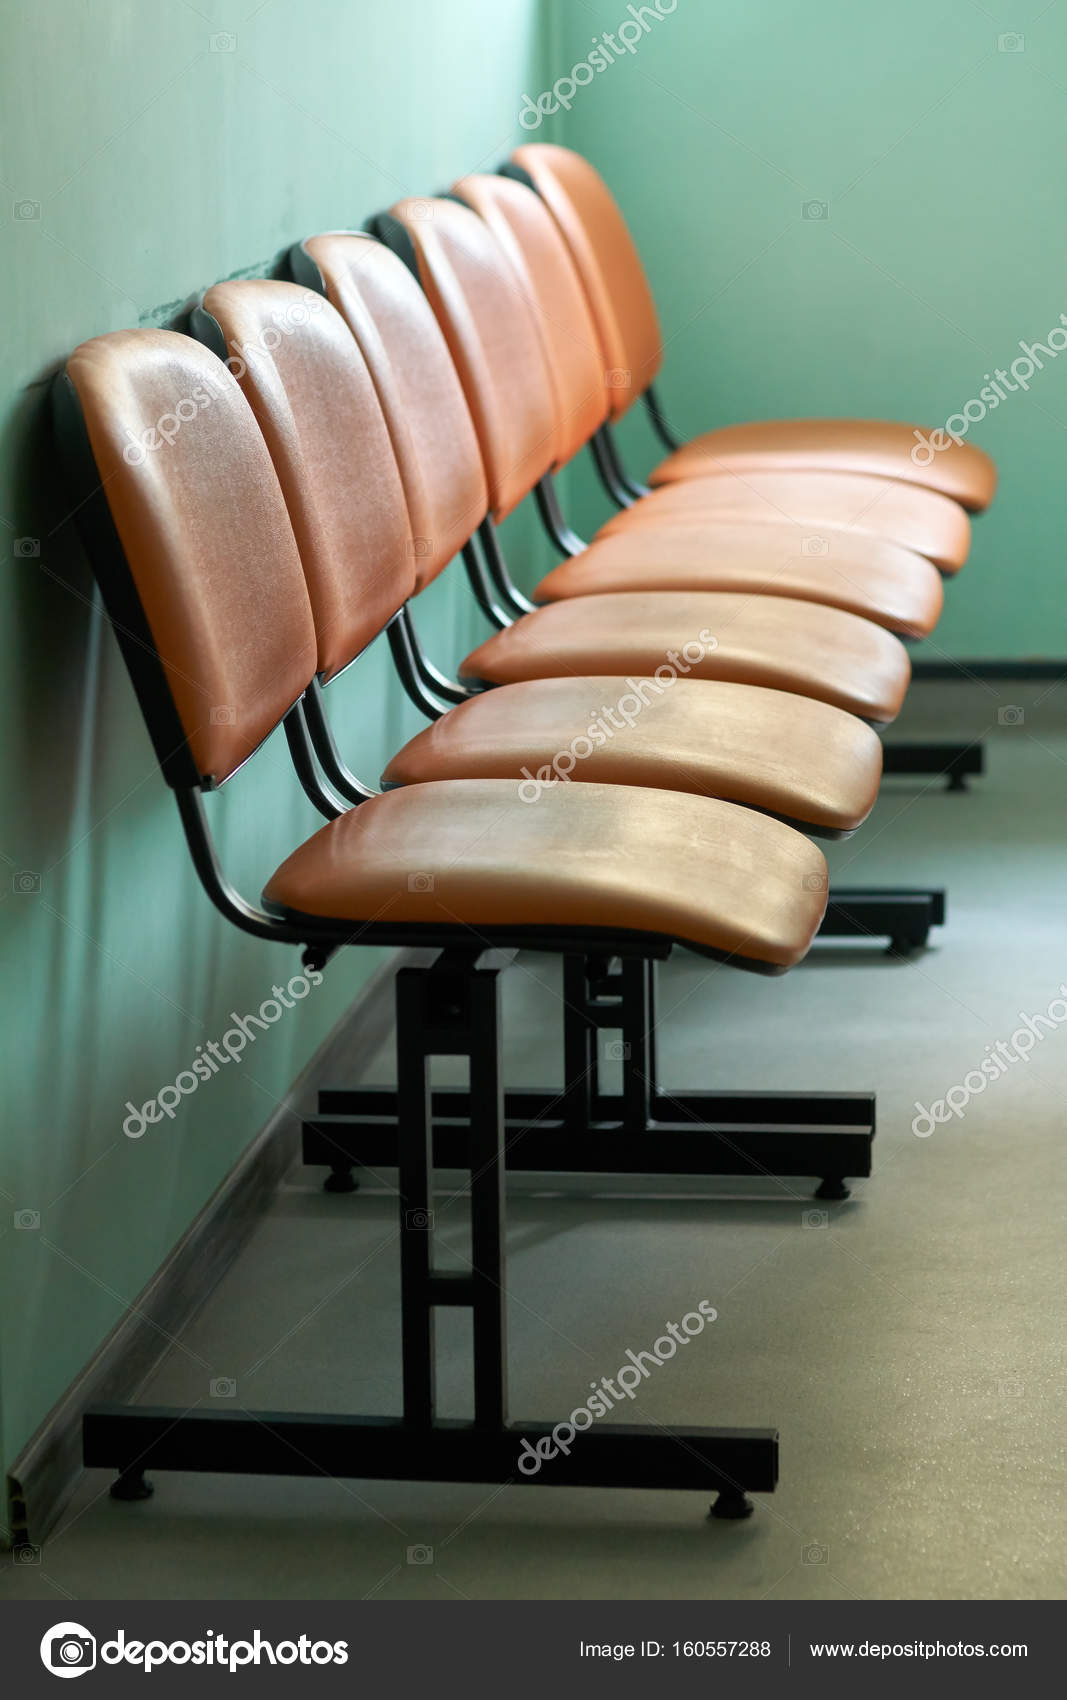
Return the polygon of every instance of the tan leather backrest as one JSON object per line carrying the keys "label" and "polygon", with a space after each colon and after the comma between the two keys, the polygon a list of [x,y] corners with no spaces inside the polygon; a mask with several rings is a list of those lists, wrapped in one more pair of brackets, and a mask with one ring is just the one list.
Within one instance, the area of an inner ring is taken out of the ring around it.
{"label": "tan leather backrest", "polygon": [[470,209],[444,199],[404,199],[390,210],[412,238],[421,282],[445,336],[474,421],[488,481],[491,513],[498,521],[511,512],[555,462],[556,400],[533,310],[522,281],[488,226]]}
{"label": "tan leather backrest", "polygon": [[575,456],[608,418],[608,398],[603,353],[588,301],[563,236],[547,206],[531,188],[497,175],[479,174],[466,177],[455,184],[453,192],[481,216],[508,254],[531,299],[554,386],[557,409],[556,466],[563,466]]}
{"label": "tan leather backrest", "polygon": [[66,366],[81,407],[99,477],[197,769],[202,778],[225,779],[254,751],[306,688],[315,670],[315,633],[297,546],[271,459],[247,402],[225,365],[194,340],[169,330],[116,331],[81,344]]}
{"label": "tan leather backrest", "polygon": [[581,277],[601,339],[609,382],[613,418],[621,415],[654,380],[662,364],[662,332],[647,275],[622,214],[606,183],[591,163],[573,151],[554,144],[528,143],[516,148],[511,160],[528,174],[556,220]]}
{"label": "tan leather backrest", "polygon": [[399,471],[377,394],[360,351],[343,319],[320,294],[283,280],[249,279],[214,285],[203,297],[203,309],[218,323],[237,376],[267,442],[288,507],[308,585],[318,641],[318,671],[328,679],[351,661],[382,629],[415,588],[414,547]]}
{"label": "tan leather backrest", "polygon": [[439,324],[420,285],[400,258],[373,238],[340,231],[308,238],[301,246],[319,270],[330,302],[338,309],[356,339],[375,385],[401,474],[414,540],[417,589],[423,588],[452,559],[488,512],[488,490],[478,441],[464,394]]}

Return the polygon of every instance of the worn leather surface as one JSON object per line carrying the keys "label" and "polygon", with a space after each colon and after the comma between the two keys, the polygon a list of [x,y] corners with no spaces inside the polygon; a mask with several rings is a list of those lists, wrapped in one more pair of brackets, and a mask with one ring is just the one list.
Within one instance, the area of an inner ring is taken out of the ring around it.
{"label": "worn leather surface", "polygon": [[305,689],[315,670],[316,649],[311,610],[296,543],[271,459],[247,402],[233,377],[209,350],[174,331],[141,329],[112,332],[82,344],[69,358],[67,370],[79,397],[101,482],[198,772],[221,781],[247,758]]}
{"label": "worn leather surface", "polygon": [[890,722],[900,710],[910,676],[909,658],[900,640],[873,623],[844,611],[784,597],[720,593],[636,592],[574,598],[545,605],[484,642],[461,664],[461,677],[500,684],[532,679],[600,674],[651,675],[688,644],[701,643],[706,653],[692,666],[692,676],[761,685],[816,698],[878,723]]}
{"label": "worn leather surface", "polygon": [[266,900],[309,915],[358,922],[424,922],[436,925],[588,927],[645,931],[780,967],[790,966],[806,953],[826,903],[826,864],[820,851],[802,833],[760,814],[725,802],[667,791],[591,785],[557,786],[534,804],[523,803],[513,781],[473,780],[411,786],[386,793],[326,825],[282,864],[264,889]]}
{"label": "worn leather surface", "polygon": [[506,778],[525,783],[524,796],[534,799],[547,785],[600,783],[666,788],[715,797],[774,813],[819,832],[851,832],[866,818],[876,800],[883,762],[878,734],[854,716],[810,698],[753,686],[681,677],[658,688],[618,675],[611,677],[541,679],[483,692],[425,728],[390,760],[383,777],[386,784],[418,784],[446,778]]}
{"label": "worn leather surface", "polygon": [[789,596],[838,607],[861,615],[901,635],[914,638],[928,635],[938,620],[944,601],[941,575],[928,559],[896,544],[830,529],[817,536],[804,527],[724,520],[622,529],[591,544],[584,553],[560,563],[540,583],[535,594],[539,602],[614,591],[657,590],[689,591],[718,590]]}

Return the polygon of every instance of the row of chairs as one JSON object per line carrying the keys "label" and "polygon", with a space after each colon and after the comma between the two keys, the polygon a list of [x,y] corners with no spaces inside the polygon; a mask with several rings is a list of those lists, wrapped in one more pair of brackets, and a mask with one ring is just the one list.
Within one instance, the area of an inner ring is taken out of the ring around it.
{"label": "row of chairs", "polygon": [[[496,176],[465,177],[447,197],[401,201],[362,232],[326,232],[292,248],[289,279],[249,279],[212,286],[190,312],[189,331],[121,330],[82,344],[55,383],[54,420],[87,549],[203,887],[227,920],[257,937],[302,947],[305,965],[322,967],[344,945],[432,946],[433,959],[397,972],[397,1087],[325,1090],[305,1129],[304,1160],[328,1167],[330,1191],[353,1190],[358,1166],[399,1168],[404,1408],[398,1419],[133,1408],[92,1410],[85,1419],[85,1462],[116,1469],[118,1497],[143,1495],[146,1467],[716,1490],[715,1515],[739,1518],[778,1478],[775,1430],[598,1426],[568,1453],[550,1445],[552,1425],[508,1422],[503,1201],[507,1170],[817,1177],[823,1199],[847,1196],[846,1177],[869,1174],[875,1110],[871,1094],[665,1092],[656,1077],[655,965],[677,947],[770,976],[803,958],[827,912],[827,864],[813,840],[858,829],[877,799],[884,750],[874,727],[896,717],[910,677],[903,639],[929,633],[941,608],[941,577],[964,564],[969,519],[993,494],[991,463],[966,444],[917,469],[909,427],[826,421],[732,428],[673,449],[645,487],[627,473],[612,425],[643,394],[661,433],[669,430],[653,387],[663,345],[644,274],[616,204],[589,163],[559,148],[528,145]],[[280,725],[301,787],[327,823],[287,857],[252,903],[230,884],[215,850],[203,796],[229,780]],[[563,957],[563,1088],[522,1093],[504,1091],[499,976],[511,956],[528,945]],[[359,729],[336,725],[327,688],[384,631],[401,681],[430,723],[389,761],[377,794],[359,773]],[[418,596],[457,555],[493,632],[451,678],[427,653],[416,627]],[[469,1307],[473,1321],[473,1418],[446,1423],[435,1412],[433,1318],[438,1305]],[[496,527],[531,494],[563,558],[528,599],[509,575]],[[458,1276],[435,1267],[431,1223],[435,1165],[470,1173],[471,1268]],[[617,511],[588,545],[567,525],[554,476],[588,446]],[[464,1090],[430,1090],[430,1060],[444,1054],[468,1059]],[[621,1089],[607,1088],[600,1041],[620,1035]],[[867,931],[859,893],[839,909],[839,930]],[[546,1458],[534,1478],[517,1472],[522,1442]],[[900,927],[910,894],[866,894],[890,906]]]}

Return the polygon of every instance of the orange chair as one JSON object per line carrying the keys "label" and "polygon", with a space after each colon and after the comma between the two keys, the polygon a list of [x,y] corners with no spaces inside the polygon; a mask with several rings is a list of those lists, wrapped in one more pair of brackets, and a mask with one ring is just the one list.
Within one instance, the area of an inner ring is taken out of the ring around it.
{"label": "orange chair", "polygon": [[[923,637],[933,629],[943,605],[941,573],[922,554],[876,535],[881,513],[877,501],[865,515],[856,501],[839,510],[819,509],[823,532],[792,521],[782,502],[762,516],[728,515],[653,520],[654,503],[638,501],[603,528],[594,544],[579,550],[569,541],[568,559],[539,584],[537,598],[548,601],[600,590],[735,589],[801,597],[858,612],[907,638]],[[519,290],[530,303],[555,397],[559,430],[554,468],[566,466],[588,442],[603,472],[608,465],[603,440],[613,390],[604,380],[603,359],[592,315],[567,247],[547,207],[532,190],[503,177],[482,175],[460,179],[452,193],[482,217],[510,261]],[[940,552],[949,554],[964,517],[952,503],[938,503],[950,519]],[[716,488],[751,499],[754,485],[724,479]],[[901,491],[882,482],[878,495],[890,495],[899,511]],[[827,521],[851,520],[851,529]]]}
{"label": "orange chair", "polygon": [[[196,873],[213,903],[234,926],[274,944],[302,945],[304,970],[317,975],[343,945],[430,945],[435,961],[397,976],[398,1088],[367,1103],[357,1092],[309,1129],[311,1143],[344,1183],[355,1154],[381,1162],[383,1096],[389,1100],[389,1151],[399,1167],[404,1403],[403,1417],[142,1407],[90,1409],[84,1420],[85,1463],[116,1470],[115,1497],[145,1498],[147,1469],[715,1490],[717,1516],[747,1516],[749,1490],[772,1491],[778,1471],[773,1429],[604,1427],[570,1450],[553,1446],[551,1425],[508,1423],[505,1329],[504,1184],[507,1165],[663,1172],[867,1172],[874,1119],[869,1096],[688,1094],[674,1107],[655,1088],[651,965],[677,945],[763,973],[779,973],[802,958],[820,922],[826,863],[806,837],[754,810],[676,791],[586,784],[553,788],[536,809],[524,806],[511,780],[432,781],[371,796],[343,811],[315,767],[307,696],[319,671],[362,649],[408,594],[412,555],[393,523],[404,502],[383,419],[345,384],[330,392],[338,354],[356,347],[340,320],[331,334],[307,341],[317,406],[271,447],[281,466],[314,468],[356,432],[348,451],[369,457],[357,490],[341,482],[328,509],[298,504],[291,518],[266,441],[285,413],[258,421],[235,378],[205,347],[168,330],[117,331],[81,345],[53,387],[56,431],[86,545],[166,781],[173,789]],[[283,726],[300,781],[327,821],[267,878],[259,904],[239,895],[221,869],[203,797],[228,781]],[[563,1096],[503,1094],[498,980],[505,954],[529,943],[564,956],[568,979],[567,1082]],[[433,1320],[438,1305],[465,1307],[473,1317],[473,1420],[442,1422],[435,1401]],[[432,1180],[435,1157],[470,1169],[470,1268],[446,1273],[433,1260]],[[621,1028],[628,1059],[621,1097],[601,1093],[591,1044],[600,1028]],[[430,1101],[429,1060],[445,1054],[469,1059],[468,1089]],[[163,415],[184,421],[168,443],[155,430]],[[541,1460],[536,1474],[518,1464],[520,1454]],[[298,542],[313,555],[307,578]]]}
{"label": "orange chair", "polygon": [[[515,682],[474,693],[444,712],[436,693],[449,688],[442,676],[419,676],[419,647],[409,602],[465,546],[487,499],[473,428],[437,324],[414,280],[386,249],[364,237],[329,237],[307,245],[352,258],[342,288],[360,332],[358,340],[333,306],[294,283],[259,278],[221,283],[208,290],[192,317],[192,330],[222,358],[240,362],[239,379],[270,449],[296,534],[318,634],[317,674],[323,686],[349,666],[365,643],[368,626],[389,627],[394,653],[409,694],[434,723],[392,758],[384,777],[388,785],[480,778],[511,780],[526,801],[569,781],[664,787],[748,804],[821,835],[853,832],[874,805],[880,774],[881,744],[869,726],[827,703],[748,684],[698,677],[703,644],[680,645],[673,664],[645,631],[642,674],[665,674],[665,681],[626,675],[608,655],[595,671]],[[323,770],[343,795],[350,783],[321,713],[315,724]],[[374,298],[378,315],[371,320],[362,291]],[[318,682],[308,691],[317,708],[323,699]],[[432,540],[433,548],[413,549],[412,538]]]}
{"label": "orange chair", "polygon": [[[634,697],[634,680],[589,677],[611,664],[604,610],[613,606],[610,597],[587,601],[598,636],[598,652],[578,677],[550,655],[552,676],[520,679],[487,693],[454,687],[424,656],[409,609],[404,612],[404,649],[400,656],[410,692],[435,722],[394,758],[385,773],[386,783],[407,783],[429,777],[521,774],[527,796],[566,773],[572,777],[695,787],[764,808],[817,832],[859,820],[878,782],[866,747],[840,722],[820,728],[796,697],[715,681],[686,679],[663,695],[655,680],[640,684],[643,706]],[[324,292],[345,318],[370,369],[398,458],[413,531],[424,543],[416,562],[419,589],[443,566],[485,508],[488,495],[474,428],[440,327],[415,279],[385,247],[353,233],[330,233],[293,247],[289,260],[295,274]],[[833,891],[822,930],[825,934],[888,937],[896,954],[920,947],[945,915],[941,891]],[[500,585],[486,584],[470,542],[462,550],[488,614],[502,627],[536,628],[540,614],[524,616],[499,554]],[[224,285],[215,347],[224,354],[255,333],[251,293],[263,285]],[[662,650],[649,642],[673,599],[649,597],[651,626],[624,658],[642,672],[653,671],[678,637],[665,631]],[[627,727],[608,725],[608,701],[631,703],[641,718]],[[732,626],[724,667],[737,668],[739,635]],[[434,696],[463,705],[440,719]],[[310,383],[297,376],[290,389],[302,399],[311,395]],[[496,533],[487,519],[478,534],[491,545]],[[814,759],[817,736],[826,737],[825,760]],[[269,409],[278,387],[254,405]]]}
{"label": "orange chair", "polygon": [[948,438],[941,452],[912,453],[927,434],[908,424],[852,419],[780,420],[723,427],[682,445],[669,428],[653,387],[663,361],[663,338],[647,274],[618,205],[596,167],[577,152],[554,144],[526,143],[516,149],[504,171],[537,191],[550,211],[578,269],[597,328],[605,368],[613,373],[611,419],[616,422],[640,396],[645,399],[655,429],[671,453],[652,473],[651,484],[661,487],[733,474],[765,491],[778,487],[777,476],[801,472],[819,475],[848,473],[860,479],[887,479],[935,492],[977,513],[989,506],[996,489],[996,467],[989,457],[971,444]]}
{"label": "orange chair", "polygon": [[[763,684],[811,695],[884,725],[897,716],[911,675],[904,648],[890,633],[854,613],[785,596],[732,591],[680,592],[635,590],[561,599],[497,622],[502,628],[462,664],[461,677],[495,684],[594,671],[653,673],[664,653],[706,627],[718,642],[697,667],[700,676]],[[512,610],[529,609],[501,578],[494,527],[533,492],[544,497],[545,476],[560,459],[561,416],[533,313],[498,242],[483,221],[463,205],[443,200],[402,203],[376,224],[389,245],[407,251],[444,335],[473,420],[488,485],[489,522],[479,532]]]}
{"label": "orange chair", "polygon": [[[556,600],[539,611],[540,631],[552,634],[552,651],[572,668],[589,645],[591,611],[565,604],[621,590],[644,594],[655,586],[658,561],[676,551],[681,564],[667,580],[691,590],[706,584],[761,592],[760,602],[807,596],[912,634],[928,630],[941,606],[940,581],[929,561],[877,539],[859,537],[831,527],[796,544],[796,534],[760,524],[736,560],[729,550],[740,534],[736,515],[723,525],[632,526],[633,510],[618,517],[587,550],[560,514],[551,473],[584,441],[604,405],[602,377],[583,324],[581,293],[554,231],[548,227],[548,245],[563,263],[541,273],[542,311],[535,288],[514,260],[515,246],[456,200],[405,201],[369,225],[416,273],[440,321],[474,418],[489,481],[490,518],[478,533],[499,586],[504,578],[494,524],[532,489],[558,548],[572,559],[542,582],[535,595]],[[918,744],[887,749],[888,771],[945,774],[952,789],[983,767],[980,748]],[[539,664],[527,651],[536,629],[526,621],[477,656],[478,665],[527,671]],[[880,481],[881,493],[899,493],[907,505],[919,499],[967,530],[964,510],[944,497]],[[492,201],[522,200],[522,217],[547,229],[547,215],[531,192],[502,182]],[[759,620],[796,628],[796,605],[788,612],[761,606]],[[828,699],[877,719],[854,696]],[[509,607],[530,609],[532,604],[504,589]],[[792,689],[813,689],[780,676],[769,682]],[[748,595],[740,599],[747,616],[756,606]],[[701,556],[706,541],[709,551],[706,579]],[[721,553],[715,548],[715,531],[725,535]]]}

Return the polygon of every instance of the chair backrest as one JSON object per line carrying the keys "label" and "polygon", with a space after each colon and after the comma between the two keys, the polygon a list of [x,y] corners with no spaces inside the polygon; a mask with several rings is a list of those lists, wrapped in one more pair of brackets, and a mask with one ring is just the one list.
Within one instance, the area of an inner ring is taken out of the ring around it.
{"label": "chair backrest", "polygon": [[420,281],[443,332],[473,418],[488,482],[490,510],[496,520],[504,519],[556,463],[557,423],[555,393],[527,287],[486,223],[467,207],[446,199],[405,199],[391,209],[390,218],[411,243]]}
{"label": "chair backrest", "polygon": [[533,190],[499,175],[478,174],[462,178],[451,192],[472,208],[489,226],[519,273],[536,311],[536,320],[555,390],[558,426],[556,465],[564,465],[578,453],[609,417],[607,372],[597,330],[581,281],[562,235],[547,206]]}
{"label": "chair backrest", "polygon": [[455,555],[487,515],[489,496],[478,440],[462,388],[437,319],[417,279],[394,253],[366,233],[332,232],[310,238],[289,252],[293,276],[326,294],[355,337],[375,385],[402,478],[414,541],[417,589],[422,589]]}
{"label": "chair backrest", "polygon": [[318,671],[327,679],[339,672],[375,638],[415,589],[414,543],[401,480],[390,437],[366,363],[343,318],[317,293],[285,280],[248,279],[212,285],[192,319],[195,332],[225,350],[266,441],[290,514],[310,594],[318,645]]}
{"label": "chair backrest", "polygon": [[122,330],[91,339],[73,352],[53,391],[57,436],[80,507],[79,520],[165,776],[173,786],[221,783],[253,753],[308,687],[315,670],[315,632],[299,554],[277,476],[255,419],[234,378],[214,355],[189,337],[166,330]]}
{"label": "chair backrest", "polygon": [[662,333],[649,281],[635,244],[616,201],[598,171],[580,154],[555,144],[529,143],[518,146],[510,159],[528,177],[557,222],[581,278],[601,340],[606,368],[615,376],[611,388],[612,417],[619,417],[653,382],[662,364]]}

